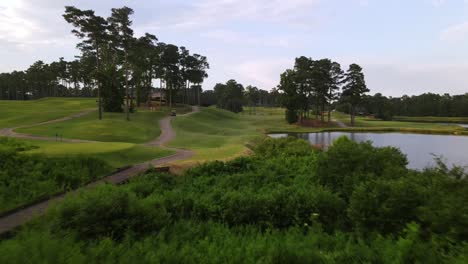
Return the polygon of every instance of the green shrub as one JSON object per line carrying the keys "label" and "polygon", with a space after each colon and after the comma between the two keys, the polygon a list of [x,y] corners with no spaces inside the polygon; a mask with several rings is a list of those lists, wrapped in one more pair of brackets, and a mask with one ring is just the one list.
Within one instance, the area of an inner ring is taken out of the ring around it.
{"label": "green shrub", "polygon": [[287,109],[285,112],[286,121],[290,124],[294,123],[298,121],[298,116],[297,111],[293,110]]}
{"label": "green shrub", "polygon": [[95,188],[93,191],[82,191],[77,194],[67,197],[66,201],[53,209],[55,224],[59,229],[69,230],[75,232],[83,239],[95,239],[101,237],[109,237],[113,239],[120,239],[125,236],[127,232],[139,234],[158,231],[168,222],[169,217],[164,208],[155,201],[143,199],[137,199],[134,194],[110,185],[104,185]]}
{"label": "green shrub", "polygon": [[14,238],[0,243],[0,263],[46,262],[53,263],[318,263],[466,263],[468,256],[467,230],[468,189],[466,173],[458,169],[448,169],[445,165],[420,172],[406,169],[406,159],[398,150],[391,148],[375,148],[369,143],[356,143],[341,138],[327,151],[320,153],[311,149],[306,142],[292,139],[271,140],[267,139],[259,144],[254,155],[225,162],[212,162],[196,167],[177,177],[162,173],[150,172],[131,180],[127,185],[119,186],[103,185],[71,195],[41,218],[25,228]]}
{"label": "green shrub", "polygon": [[110,167],[104,162],[98,159],[85,157],[63,158],[53,158],[36,155],[27,155],[22,153],[23,150],[30,149],[31,147],[19,141],[10,139],[6,140],[2,139],[0,142],[0,212],[12,209],[21,205],[29,203],[41,198],[49,196],[61,191],[65,191],[76,188],[84,184],[97,179],[110,171]]}
{"label": "green shrub", "polygon": [[320,183],[331,188],[333,190],[340,193],[348,200],[355,187],[361,183],[369,180],[381,178],[390,179],[402,177],[408,173],[406,168],[407,162],[406,156],[398,149],[392,147],[374,148],[370,142],[358,143],[345,137],[341,137],[334,141],[328,150],[324,152],[318,160],[317,169],[317,175]]}

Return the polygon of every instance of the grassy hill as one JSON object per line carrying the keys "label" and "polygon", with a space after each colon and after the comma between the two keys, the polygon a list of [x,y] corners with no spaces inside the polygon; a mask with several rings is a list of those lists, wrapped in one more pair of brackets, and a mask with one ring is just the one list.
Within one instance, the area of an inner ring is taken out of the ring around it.
{"label": "grassy hill", "polygon": [[160,132],[158,123],[161,118],[168,114],[164,111],[156,112],[149,112],[139,111],[131,115],[131,121],[127,121],[123,113],[104,113],[102,120],[99,120],[97,112],[93,112],[81,117],[62,122],[18,129],[16,131],[22,133],[54,137],[57,133],[64,138],[89,140],[107,142],[118,142],[143,143],[151,140],[159,136]]}
{"label": "grassy hill", "polygon": [[44,98],[44,99],[25,101],[10,101],[0,100],[0,112],[2,116],[0,120],[0,128],[11,127],[15,127],[25,125],[31,125],[37,123],[68,116],[89,109],[97,109],[96,98]]}

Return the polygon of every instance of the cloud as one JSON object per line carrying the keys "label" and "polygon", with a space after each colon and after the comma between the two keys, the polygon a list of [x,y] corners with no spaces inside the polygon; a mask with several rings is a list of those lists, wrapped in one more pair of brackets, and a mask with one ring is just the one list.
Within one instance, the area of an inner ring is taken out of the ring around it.
{"label": "cloud", "polygon": [[179,16],[172,26],[180,28],[190,28],[200,26],[209,26],[218,25],[234,21],[245,21],[280,22],[291,25],[297,25],[306,22],[310,25],[310,17],[312,10],[318,2],[318,0],[290,0],[286,1],[280,0],[243,0],[239,1],[233,0],[205,0],[198,1],[188,7],[186,12]]}
{"label": "cloud", "polygon": [[261,89],[269,90],[279,84],[280,74],[288,68],[292,67],[293,59],[287,58],[279,58],[275,59],[262,59],[246,61],[234,66],[234,71],[239,77],[239,81],[245,85],[252,85],[256,86]]}
{"label": "cloud", "polygon": [[455,42],[461,41],[466,39],[468,35],[468,22],[462,22],[464,23],[455,24],[450,26],[444,30],[440,33],[440,39],[444,41]]}
{"label": "cloud", "polygon": [[256,34],[250,34],[233,31],[227,30],[215,30],[200,34],[211,39],[238,46],[257,46],[286,47],[290,47],[296,43],[293,36],[281,35],[283,36],[267,36]]}
{"label": "cloud", "polygon": [[46,46],[60,46],[66,43],[70,45],[74,45],[70,37],[69,31],[61,16],[63,5],[54,6],[55,1],[41,1],[40,5],[36,2],[24,0],[11,1],[0,3],[0,41],[7,44],[11,49],[17,49],[21,51],[28,50],[33,50],[37,51],[38,48]]}
{"label": "cloud", "polygon": [[463,94],[467,92],[466,83],[468,83],[468,77],[465,72],[468,72],[468,63],[458,62],[449,62],[445,61],[435,62],[411,60],[411,58],[400,59],[396,58],[381,58],[361,57],[360,59],[348,57],[349,58],[337,58],[337,61],[342,63],[342,67],[345,71],[349,63],[355,62],[359,64],[363,67],[366,81],[372,95],[379,92],[388,96],[415,95],[428,92],[437,93]]}
{"label": "cloud", "polygon": [[431,0],[432,5],[438,7],[444,5],[446,2],[446,0]]}

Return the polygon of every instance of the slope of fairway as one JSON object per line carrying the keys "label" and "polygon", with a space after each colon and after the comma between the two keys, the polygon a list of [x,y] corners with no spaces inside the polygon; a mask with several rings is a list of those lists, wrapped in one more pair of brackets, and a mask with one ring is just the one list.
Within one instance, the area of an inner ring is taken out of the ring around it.
{"label": "slope of fairway", "polygon": [[31,145],[39,147],[38,148],[25,152],[31,154],[43,154],[47,156],[58,156],[62,157],[79,156],[95,157],[105,161],[114,168],[120,168],[126,166],[144,162],[153,159],[159,158],[173,154],[174,152],[170,150],[153,147],[149,147],[130,143],[111,142],[81,143],[71,143],[47,141],[27,140],[23,140]]}
{"label": "slope of fairway", "polygon": [[96,104],[96,98],[44,98],[44,99],[25,101],[10,101],[0,100],[0,111],[1,115],[0,122],[0,128],[11,127],[15,127],[25,125],[30,125],[67,116],[89,109],[97,109]]}
{"label": "slope of fairway", "polygon": [[104,113],[102,120],[98,120],[98,112],[93,112],[81,117],[57,123],[43,125],[19,129],[15,132],[53,137],[57,134],[64,138],[77,139],[81,139],[108,142],[118,142],[141,143],[149,141],[159,136],[160,132],[158,121],[168,113],[165,111],[153,112],[143,111],[139,111],[130,115],[131,121],[127,121],[124,113]]}
{"label": "slope of fairway", "polygon": [[241,154],[247,150],[245,144],[257,136],[261,135],[260,130],[262,126],[257,125],[258,117],[235,114],[230,112],[210,107],[211,108],[202,108],[200,112],[186,117],[177,117],[171,122],[178,136],[170,145],[174,147],[190,149],[195,151],[196,155],[193,160],[203,161],[201,160],[223,159],[230,158]]}
{"label": "slope of fairway", "polygon": [[[401,121],[385,121],[377,119],[366,117],[356,116],[355,124],[355,128],[348,128],[357,130],[362,129],[377,130],[386,131],[386,129],[392,129],[396,130],[400,129],[404,132],[425,133],[458,133],[463,133],[464,129],[456,125],[446,125],[434,123],[413,122]],[[332,114],[334,118],[343,122],[348,125],[350,125],[350,118],[348,114],[336,112]]]}

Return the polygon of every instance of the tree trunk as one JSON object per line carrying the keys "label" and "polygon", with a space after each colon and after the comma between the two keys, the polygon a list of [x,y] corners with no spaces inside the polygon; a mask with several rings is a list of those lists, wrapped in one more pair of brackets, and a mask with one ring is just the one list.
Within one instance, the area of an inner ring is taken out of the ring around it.
{"label": "tree trunk", "polygon": [[127,51],[125,51],[125,78],[126,102],[126,110],[125,108],[126,114],[126,120],[129,121],[130,119],[129,113],[130,109],[129,104],[129,96],[128,79],[128,73],[127,56]]}
{"label": "tree trunk", "polygon": [[160,77],[160,108],[162,111],[162,80]]}
{"label": "tree trunk", "polygon": [[331,106],[332,105],[328,104],[328,123],[332,122],[331,121]]}
{"label": "tree trunk", "polygon": [[166,88],[168,83],[169,85],[169,108],[172,109],[172,83],[170,82],[166,82]]}
{"label": "tree trunk", "polygon": [[200,106],[200,94],[201,86],[200,88],[199,84],[197,84],[198,99],[198,106]]}
{"label": "tree trunk", "polygon": [[354,110],[354,106],[352,105],[350,105],[350,112],[351,122],[351,126],[354,126],[355,119]]}
{"label": "tree trunk", "polygon": [[325,104],[326,103],[322,102],[321,111],[320,113],[321,117],[321,122],[324,122],[324,114],[323,114],[325,110]]}
{"label": "tree trunk", "polygon": [[189,101],[189,93],[188,95],[189,89],[189,82],[187,79],[186,83],[185,96],[186,102],[184,102],[188,105],[190,104]]}
{"label": "tree trunk", "polygon": [[96,67],[97,73],[96,77],[98,100],[98,104],[99,120],[102,120],[102,105],[100,91],[100,83],[98,79],[99,73],[100,64],[99,55],[99,46],[97,42],[96,45]]}

